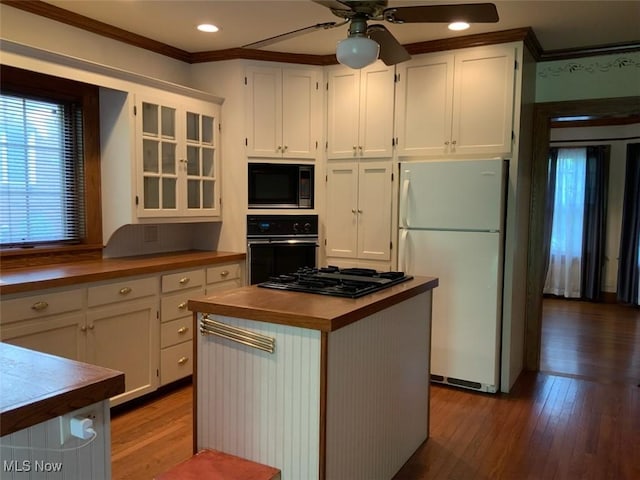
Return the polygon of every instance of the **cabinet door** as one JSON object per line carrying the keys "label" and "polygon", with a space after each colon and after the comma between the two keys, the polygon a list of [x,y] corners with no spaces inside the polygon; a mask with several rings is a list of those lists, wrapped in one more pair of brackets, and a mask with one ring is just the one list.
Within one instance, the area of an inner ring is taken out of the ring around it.
{"label": "cabinet door", "polygon": [[455,75],[453,113],[453,124],[451,140],[451,153],[460,154],[488,154],[495,155],[506,154],[511,151],[514,84],[515,72],[515,48],[510,46],[498,46],[477,49],[455,55]]}
{"label": "cabinet door", "polygon": [[318,71],[312,69],[292,68],[283,68],[282,73],[282,149],[283,157],[290,158],[316,158],[319,140],[318,134],[320,130],[318,119],[321,112],[319,81]]}
{"label": "cabinet door", "polygon": [[327,203],[326,218],[326,257],[355,257],[357,248],[357,224],[358,192],[358,162],[329,162],[327,169],[327,180],[326,199]]}
{"label": "cabinet door", "polygon": [[271,67],[247,66],[246,71],[246,86],[247,90],[246,115],[246,154],[250,157],[268,157],[281,156],[282,152],[282,77],[281,68]]}
{"label": "cabinet door", "polygon": [[136,117],[138,137],[137,144],[138,172],[138,195],[136,200],[139,217],[171,215],[175,216],[178,211],[178,154],[178,144],[180,135],[178,123],[178,108],[174,105],[166,105],[154,100],[143,99],[137,103],[137,113]]}
{"label": "cabinet door", "polygon": [[86,332],[84,313],[80,312],[69,314],[59,315],[31,321],[27,320],[11,324],[2,327],[0,339],[4,342],[41,352],[59,356],[73,360],[85,361],[85,330]]}
{"label": "cabinet door", "polygon": [[186,128],[185,161],[181,165],[184,175],[184,179],[181,186],[184,190],[182,210],[183,214],[190,216],[214,216],[219,215],[220,186],[219,177],[219,160],[217,134],[218,134],[219,110],[216,106],[203,105],[189,107],[183,112]]}
{"label": "cabinet door", "polygon": [[358,152],[359,156],[370,158],[391,157],[393,145],[394,91],[394,67],[389,67],[378,61],[373,65],[360,71],[360,90]]}
{"label": "cabinet door", "polygon": [[120,371],[125,373],[125,392],[112,398],[112,406],[153,391],[158,387],[158,376],[159,320],[157,316],[156,300],[142,300],[131,302],[125,302],[112,306],[95,308],[87,312],[87,345],[86,350],[87,362]]}
{"label": "cabinet door", "polygon": [[396,104],[397,151],[400,156],[421,155],[442,155],[447,152],[451,134],[454,69],[453,55],[424,55],[398,65],[399,81],[397,85]]}
{"label": "cabinet door", "polygon": [[358,258],[390,261],[391,221],[392,195],[392,166],[390,161],[380,161],[368,162],[360,162],[359,169],[358,196],[358,205],[357,216],[358,220],[357,249]]}
{"label": "cabinet door", "polygon": [[356,70],[343,68],[329,69],[328,78],[328,129],[327,133],[328,151],[328,158],[353,158],[358,156],[359,112],[360,93],[359,95],[360,72]]}

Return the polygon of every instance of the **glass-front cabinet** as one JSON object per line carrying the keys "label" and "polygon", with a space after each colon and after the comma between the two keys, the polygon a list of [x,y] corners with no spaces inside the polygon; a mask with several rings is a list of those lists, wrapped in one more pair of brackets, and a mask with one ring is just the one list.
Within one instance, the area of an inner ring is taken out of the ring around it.
{"label": "glass-front cabinet", "polygon": [[140,151],[138,193],[136,200],[139,217],[150,217],[219,216],[219,197],[217,137],[218,125],[218,106],[200,102],[181,102],[174,104],[162,101],[143,99],[138,104],[139,115]]}

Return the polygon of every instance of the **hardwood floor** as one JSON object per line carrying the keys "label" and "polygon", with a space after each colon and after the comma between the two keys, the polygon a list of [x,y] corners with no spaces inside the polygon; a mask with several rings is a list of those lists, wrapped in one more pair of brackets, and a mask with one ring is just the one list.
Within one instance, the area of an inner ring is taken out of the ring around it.
{"label": "hardwood floor", "polygon": [[640,384],[640,309],[626,306],[551,298],[544,298],[543,309],[540,371],[563,375],[571,375],[606,383],[621,383]]}
{"label": "hardwood floor", "polygon": [[[637,310],[621,307],[603,312],[593,305],[568,305],[559,300],[545,303],[545,312],[556,319],[543,325],[543,335],[550,335],[549,341],[543,340],[545,369],[556,369],[558,374],[523,372],[510,394],[491,395],[439,385],[432,385],[430,437],[395,476],[393,480],[579,480],[630,480],[640,478],[640,381],[640,324]],[[156,397],[132,409],[112,412],[112,476],[113,480],[148,479],[191,456],[192,423],[191,404],[192,387],[188,383],[164,395]],[[578,331],[576,327],[577,316],[587,323]]]}

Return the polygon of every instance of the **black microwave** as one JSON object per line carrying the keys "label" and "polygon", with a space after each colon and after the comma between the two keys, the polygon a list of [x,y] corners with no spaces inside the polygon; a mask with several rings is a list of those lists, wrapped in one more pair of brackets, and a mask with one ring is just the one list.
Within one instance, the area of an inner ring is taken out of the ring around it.
{"label": "black microwave", "polygon": [[290,208],[309,209],[314,208],[314,165],[288,164],[258,163],[248,163],[248,208]]}

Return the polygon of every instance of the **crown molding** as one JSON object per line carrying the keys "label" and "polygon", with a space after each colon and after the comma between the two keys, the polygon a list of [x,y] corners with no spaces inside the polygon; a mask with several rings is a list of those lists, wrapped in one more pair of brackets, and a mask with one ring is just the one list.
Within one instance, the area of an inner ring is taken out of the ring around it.
{"label": "crown molding", "polygon": [[[237,59],[245,59],[314,65],[332,65],[338,63],[334,55],[312,55],[238,48],[211,51],[189,52],[69,11],[38,0],[0,0],[0,3],[128,44],[188,63],[198,63]],[[640,43],[617,44],[571,49],[544,51],[530,26],[514,29],[408,44],[404,46],[411,55],[517,41],[523,41],[525,45],[536,61],[560,60],[581,57],[636,51],[640,51]]]}

